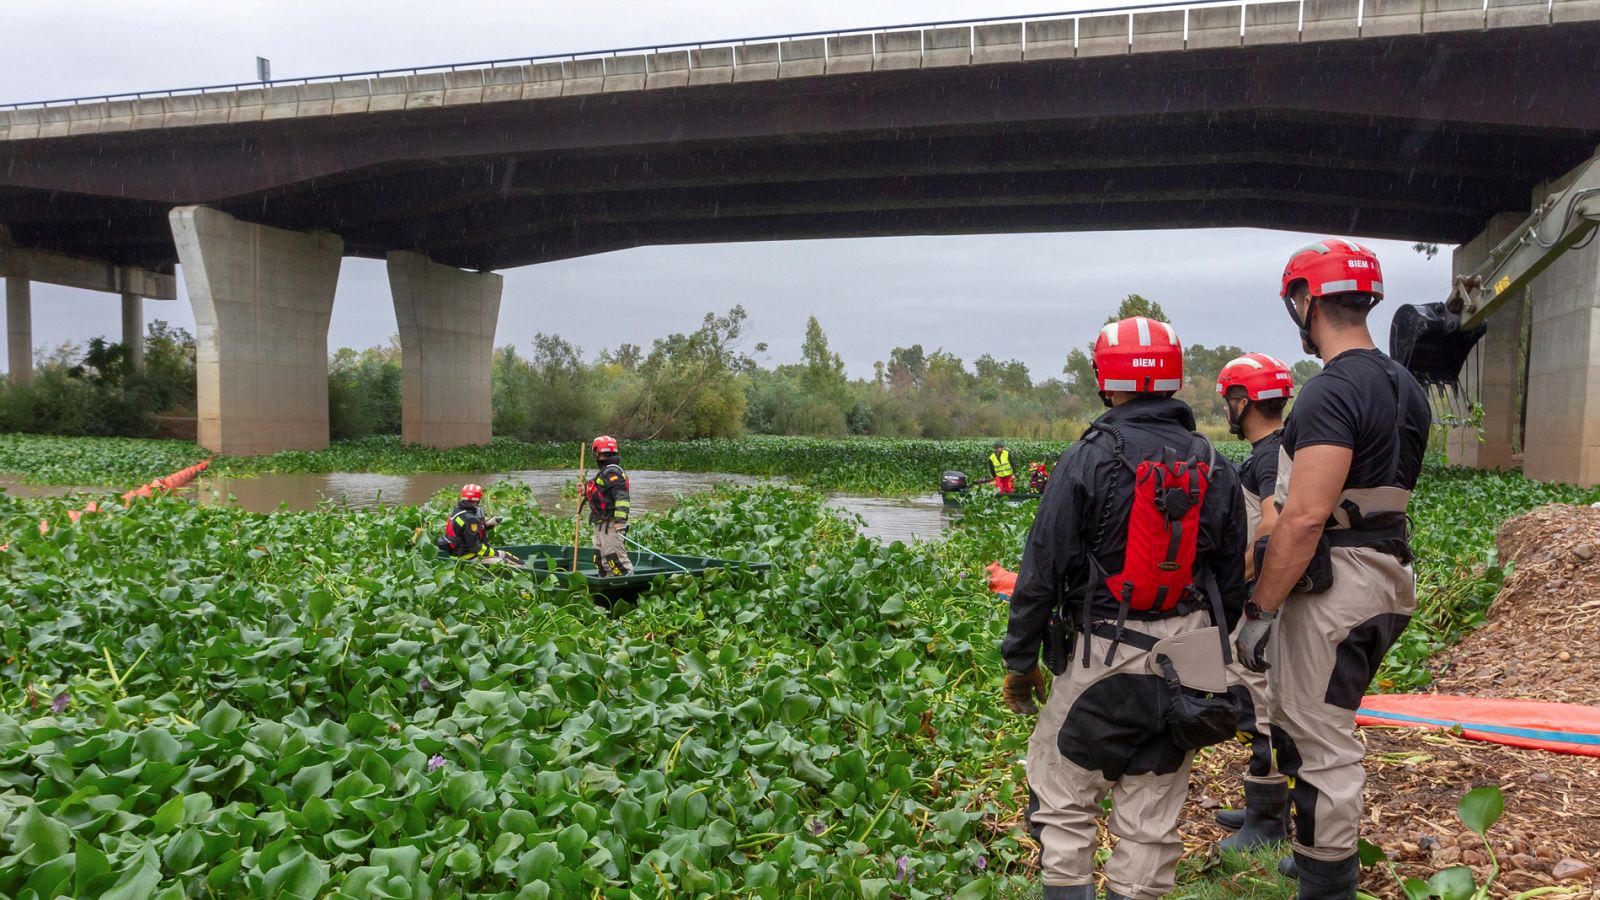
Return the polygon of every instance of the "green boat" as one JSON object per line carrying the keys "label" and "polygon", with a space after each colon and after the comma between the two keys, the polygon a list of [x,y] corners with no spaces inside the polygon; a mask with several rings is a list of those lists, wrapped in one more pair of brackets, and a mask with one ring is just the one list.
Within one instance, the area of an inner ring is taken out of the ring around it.
{"label": "green boat", "polygon": [[[970,491],[941,491],[944,505],[954,507],[959,506],[970,497],[974,496],[974,492]],[[1029,492],[1015,492],[1008,494],[997,494],[1009,502],[1021,502],[1029,500],[1036,500],[1042,497],[1043,493]]]}
{"label": "green boat", "polygon": [[[657,576],[686,574],[697,577],[714,568],[741,568],[763,573],[771,568],[771,563],[736,561],[707,557],[657,553],[630,548],[630,558],[635,566],[630,575],[600,577],[596,562],[596,551],[591,548],[579,548],[577,573],[584,576],[589,590],[595,594],[613,598],[633,596],[646,590]],[[572,578],[573,547],[569,545],[534,544],[505,546],[495,548],[524,561],[527,571],[552,574],[564,586],[568,586]]]}

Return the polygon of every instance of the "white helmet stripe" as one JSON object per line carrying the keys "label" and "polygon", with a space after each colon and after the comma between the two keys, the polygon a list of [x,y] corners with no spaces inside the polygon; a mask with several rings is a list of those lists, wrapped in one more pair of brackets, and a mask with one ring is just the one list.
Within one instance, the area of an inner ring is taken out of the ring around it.
{"label": "white helmet stripe", "polygon": [[1267,354],[1257,354],[1277,367],[1288,368],[1288,366],[1278,359]]}
{"label": "white helmet stripe", "polygon": [[1182,388],[1182,379],[1154,379],[1152,385],[1152,390],[1157,391],[1176,391]]}
{"label": "white helmet stripe", "polygon": [[1378,281],[1373,281],[1371,287],[1372,293],[1379,295],[1384,294],[1384,286],[1382,282]]}
{"label": "white helmet stripe", "polygon": [[1138,391],[1138,381],[1133,379],[1106,379],[1103,386],[1103,390]]}
{"label": "white helmet stripe", "polygon": [[1323,282],[1320,288],[1322,294],[1328,294],[1348,292],[1353,292],[1358,290],[1358,281],[1353,279]]}
{"label": "white helmet stripe", "polygon": [[1177,344],[1178,340],[1174,330],[1170,324],[1165,322],[1160,322],[1161,326],[1165,329],[1167,335],[1170,343]]}
{"label": "white helmet stripe", "polygon": [[1151,346],[1152,342],[1149,325],[1150,320],[1141,316],[1134,319],[1137,329],[1139,342],[1140,346]]}
{"label": "white helmet stripe", "polygon": [[1279,388],[1275,389],[1258,390],[1256,399],[1264,400],[1267,399],[1274,399],[1284,397],[1285,393],[1283,389]]}
{"label": "white helmet stripe", "polygon": [[1264,368],[1263,364],[1256,360],[1246,356],[1241,356],[1230,361],[1224,368],[1228,368],[1237,365],[1245,365],[1257,369]]}
{"label": "white helmet stripe", "polygon": [[1102,334],[1106,339],[1109,346],[1118,346],[1118,323],[1114,322],[1105,326],[1102,330]]}

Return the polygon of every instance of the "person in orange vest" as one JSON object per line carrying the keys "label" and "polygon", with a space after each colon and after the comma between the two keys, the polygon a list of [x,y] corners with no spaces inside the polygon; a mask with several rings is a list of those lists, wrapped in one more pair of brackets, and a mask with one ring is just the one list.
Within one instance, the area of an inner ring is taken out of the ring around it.
{"label": "person in orange vest", "polygon": [[600,466],[594,477],[584,486],[584,499],[590,510],[590,520],[593,527],[593,545],[597,554],[597,566],[602,577],[631,574],[633,567],[626,550],[624,536],[629,522],[630,508],[629,479],[621,467],[619,445],[613,437],[603,435],[594,439],[592,445]]}
{"label": "person in orange vest", "polygon": [[993,450],[988,459],[996,490],[1002,494],[1011,494],[1014,490],[1014,471],[1010,458],[1008,449],[1002,441],[995,441]]}

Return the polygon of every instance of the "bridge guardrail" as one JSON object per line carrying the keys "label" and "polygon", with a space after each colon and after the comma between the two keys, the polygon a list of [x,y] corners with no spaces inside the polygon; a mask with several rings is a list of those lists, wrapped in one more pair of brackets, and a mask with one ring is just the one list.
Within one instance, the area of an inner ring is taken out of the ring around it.
{"label": "bridge guardrail", "polygon": [[1600,19],[1599,0],[1294,0],[1177,0],[1171,2],[1040,15],[945,21],[556,54],[41,101],[0,104],[0,140],[379,111],[886,70],[1002,63],[1525,26]]}

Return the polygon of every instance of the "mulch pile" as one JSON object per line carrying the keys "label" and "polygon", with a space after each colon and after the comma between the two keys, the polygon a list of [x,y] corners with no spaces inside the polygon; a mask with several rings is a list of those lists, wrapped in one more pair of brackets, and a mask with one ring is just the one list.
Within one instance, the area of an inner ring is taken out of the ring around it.
{"label": "mulch pile", "polygon": [[[1571,888],[1563,897],[1600,897],[1600,759],[1507,747],[1412,729],[1366,727],[1359,730],[1368,747],[1365,838],[1387,849],[1401,875],[1425,878],[1448,865],[1470,865],[1481,880],[1490,872],[1480,839],[1462,826],[1455,811],[1460,795],[1474,787],[1498,783],[1505,793],[1506,813],[1489,834],[1502,869],[1494,896],[1512,897],[1518,892],[1555,884]],[[1600,509],[1559,505],[1544,507],[1504,523],[1497,537],[1501,560],[1514,563],[1513,572],[1490,610],[1489,623],[1441,658],[1434,688],[1437,692],[1600,705]],[[1208,854],[1212,842],[1228,835],[1211,821],[1215,808],[1242,802],[1243,747],[1227,745],[1208,750],[1197,759],[1190,791],[1192,803],[1181,828],[1191,853]],[[1387,900],[1404,896],[1382,868],[1368,871],[1362,889]]]}

